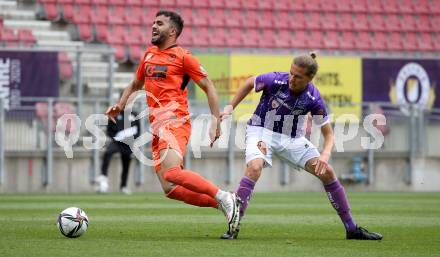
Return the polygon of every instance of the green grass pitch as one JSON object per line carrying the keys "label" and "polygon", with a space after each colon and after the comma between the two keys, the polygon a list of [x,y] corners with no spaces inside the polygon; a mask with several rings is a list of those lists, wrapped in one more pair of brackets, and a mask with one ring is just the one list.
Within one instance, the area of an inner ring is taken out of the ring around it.
{"label": "green grass pitch", "polygon": [[[83,194],[79,195],[0,195],[0,256],[167,256],[171,257],[192,256],[339,256],[440,256],[440,193],[348,193],[354,218],[359,224],[384,235],[384,240],[380,242],[356,241],[347,241],[339,218],[329,203],[324,193],[255,193],[246,217],[242,223],[242,229],[238,240],[222,240],[218,239],[226,228],[224,216],[217,210],[190,206],[166,198],[160,194],[145,193],[129,196],[112,194],[108,195]],[[56,226],[56,217],[61,210],[71,206],[76,206],[84,209],[90,220],[88,231],[81,238],[71,239],[62,236]]]}

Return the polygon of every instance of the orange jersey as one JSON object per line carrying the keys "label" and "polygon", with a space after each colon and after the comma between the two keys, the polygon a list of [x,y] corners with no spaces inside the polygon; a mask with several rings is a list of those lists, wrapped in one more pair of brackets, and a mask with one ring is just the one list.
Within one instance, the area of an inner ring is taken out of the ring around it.
{"label": "orange jersey", "polygon": [[189,116],[188,107],[188,92],[186,85],[191,79],[197,82],[208,75],[200,65],[198,60],[187,50],[176,45],[162,51],[156,46],[149,47],[146,51],[137,69],[136,76],[139,81],[144,81],[144,87],[147,94],[147,103],[150,109],[150,122],[152,123],[154,119],[151,114],[152,109],[163,107],[172,102],[177,102],[172,105],[171,110],[178,119]]}

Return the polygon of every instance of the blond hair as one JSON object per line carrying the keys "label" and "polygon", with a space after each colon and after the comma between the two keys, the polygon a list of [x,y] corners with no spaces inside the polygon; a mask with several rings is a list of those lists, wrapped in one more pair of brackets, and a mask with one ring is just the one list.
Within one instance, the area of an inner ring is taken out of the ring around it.
{"label": "blond hair", "polygon": [[304,55],[298,56],[294,58],[293,63],[294,64],[302,68],[306,69],[308,75],[313,77],[317,73],[318,69],[318,65],[315,59],[317,55],[315,52],[312,52],[308,55]]}

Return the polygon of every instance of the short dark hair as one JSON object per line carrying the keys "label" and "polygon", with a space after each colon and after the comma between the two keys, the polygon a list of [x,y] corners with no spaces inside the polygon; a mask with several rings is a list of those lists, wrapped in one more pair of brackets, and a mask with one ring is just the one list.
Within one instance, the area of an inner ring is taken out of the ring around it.
{"label": "short dark hair", "polygon": [[308,55],[302,55],[294,58],[293,63],[298,66],[306,69],[307,75],[312,76],[316,75],[318,69],[318,65],[315,59],[317,55],[315,52],[312,52]]}
{"label": "short dark hair", "polygon": [[171,18],[170,19],[177,31],[177,33],[176,37],[179,37],[182,32],[184,26],[184,22],[180,15],[178,13],[171,11],[161,10],[156,13],[156,17],[163,15],[163,16]]}

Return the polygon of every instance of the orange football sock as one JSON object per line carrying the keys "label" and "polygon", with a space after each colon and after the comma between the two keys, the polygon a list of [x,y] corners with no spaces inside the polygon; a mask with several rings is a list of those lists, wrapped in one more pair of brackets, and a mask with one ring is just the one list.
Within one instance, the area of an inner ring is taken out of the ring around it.
{"label": "orange football sock", "polygon": [[169,192],[166,196],[171,199],[182,201],[188,204],[197,206],[202,207],[208,207],[217,208],[217,201],[213,198],[205,194],[194,192],[181,186],[177,186]]}
{"label": "orange football sock", "polygon": [[192,171],[187,170],[183,170],[179,167],[173,167],[164,172],[164,179],[170,182],[183,187],[197,193],[205,194],[215,199],[216,193],[218,192],[219,188],[198,174]]}

